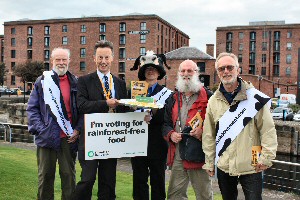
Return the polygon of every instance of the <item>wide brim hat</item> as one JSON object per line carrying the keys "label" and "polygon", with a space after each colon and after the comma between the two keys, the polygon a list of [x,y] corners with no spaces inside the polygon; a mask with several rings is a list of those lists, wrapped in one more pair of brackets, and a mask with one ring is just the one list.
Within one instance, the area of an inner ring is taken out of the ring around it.
{"label": "wide brim hat", "polygon": [[140,67],[138,73],[138,77],[140,81],[142,81],[146,80],[145,73],[145,72],[148,67],[152,67],[156,69],[158,71],[159,75],[157,79],[160,80],[166,75],[166,72],[163,65],[164,63],[169,70],[170,68],[166,63],[166,58],[164,54],[154,54],[154,52],[152,51],[147,51],[146,55],[140,56],[137,58],[135,62],[133,67],[129,70],[132,70],[130,71],[137,70],[140,65]]}

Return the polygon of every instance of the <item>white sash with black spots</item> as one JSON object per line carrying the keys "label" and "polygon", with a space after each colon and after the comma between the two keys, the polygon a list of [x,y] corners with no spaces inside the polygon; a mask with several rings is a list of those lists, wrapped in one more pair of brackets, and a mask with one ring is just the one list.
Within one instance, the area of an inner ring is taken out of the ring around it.
{"label": "white sash with black spots", "polygon": [[45,104],[50,107],[51,112],[52,116],[54,116],[60,127],[67,136],[71,136],[73,132],[73,129],[69,120],[66,112],[63,112],[67,109],[62,109],[62,105],[64,105],[64,103],[60,90],[59,85],[56,84],[52,77],[54,74],[52,70],[50,71],[44,71],[43,74],[43,78],[44,78],[41,82],[43,88],[44,98]]}
{"label": "white sash with black spots", "polygon": [[242,101],[238,102],[234,105],[230,106],[230,107],[218,121],[216,127],[217,136],[216,137],[216,153],[215,164],[217,164],[219,158],[231,143],[238,135],[263,106],[268,103],[269,108],[271,105],[271,98],[266,95],[255,88],[251,88],[246,91],[247,96],[247,100]]}

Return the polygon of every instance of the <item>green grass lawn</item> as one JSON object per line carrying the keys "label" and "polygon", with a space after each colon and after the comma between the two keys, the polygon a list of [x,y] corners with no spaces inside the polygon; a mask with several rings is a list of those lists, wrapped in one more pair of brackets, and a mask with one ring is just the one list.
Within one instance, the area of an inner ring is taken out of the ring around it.
{"label": "green grass lawn", "polygon": [[[11,200],[31,200],[36,199],[37,189],[37,172],[36,151],[31,150],[27,150],[11,147],[0,146],[0,199]],[[133,198],[131,196],[132,192],[132,175],[128,173],[117,171],[117,185],[116,189],[117,199],[124,200],[129,200]],[[55,191],[55,199],[59,200],[61,194],[59,173],[58,175],[58,169],[56,170]],[[77,161],[76,166],[77,173],[76,176],[76,181],[80,180],[80,176],[81,170],[79,163]],[[193,200],[195,197],[192,188],[189,188],[188,193],[189,199]],[[96,195],[97,193],[97,184],[95,184],[93,192],[93,199],[97,199]],[[219,195],[214,199],[222,199]]]}

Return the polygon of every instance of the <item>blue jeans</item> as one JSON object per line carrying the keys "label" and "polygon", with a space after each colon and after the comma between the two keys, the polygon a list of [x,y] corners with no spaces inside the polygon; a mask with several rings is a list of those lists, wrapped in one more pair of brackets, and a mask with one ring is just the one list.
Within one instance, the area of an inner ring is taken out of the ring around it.
{"label": "blue jeans", "polygon": [[238,176],[231,176],[227,173],[224,172],[218,168],[217,169],[217,175],[219,187],[223,198],[223,200],[237,200],[238,192],[237,188],[238,182],[239,181],[242,187],[245,196],[245,200],[262,200],[262,173],[257,173]]}

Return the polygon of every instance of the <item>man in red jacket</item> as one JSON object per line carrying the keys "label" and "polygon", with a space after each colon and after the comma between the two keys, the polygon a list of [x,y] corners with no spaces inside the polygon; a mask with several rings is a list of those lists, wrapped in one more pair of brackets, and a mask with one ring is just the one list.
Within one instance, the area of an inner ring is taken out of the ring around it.
{"label": "man in red jacket", "polygon": [[190,60],[185,60],[179,65],[178,78],[176,85],[177,92],[174,93],[173,97],[167,103],[165,110],[163,133],[164,138],[169,142],[168,157],[168,165],[172,167],[172,171],[168,191],[167,199],[187,199],[187,188],[190,180],[197,200],[206,200],[211,199],[212,192],[211,187],[211,182],[208,175],[202,167],[204,163],[204,154],[202,150],[202,123],[197,127],[191,130],[189,122],[197,115],[203,120],[204,120],[208,98],[207,93],[198,78],[199,75],[196,63]]}

